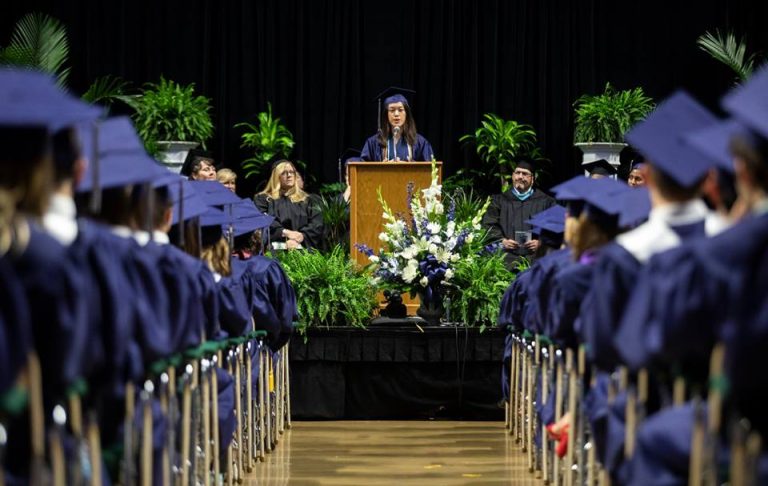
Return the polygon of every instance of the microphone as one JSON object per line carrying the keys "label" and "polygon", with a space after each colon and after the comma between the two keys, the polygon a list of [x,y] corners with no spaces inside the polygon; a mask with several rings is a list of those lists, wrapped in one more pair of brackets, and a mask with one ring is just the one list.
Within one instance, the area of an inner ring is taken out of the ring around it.
{"label": "microphone", "polygon": [[393,135],[396,139],[398,136],[399,138],[400,128],[399,126],[395,126],[394,128],[393,126]]}
{"label": "microphone", "polygon": [[394,126],[393,129],[393,154],[390,155],[390,160],[394,160],[397,161],[399,160],[397,156],[397,145],[400,134],[400,127],[398,126]]}

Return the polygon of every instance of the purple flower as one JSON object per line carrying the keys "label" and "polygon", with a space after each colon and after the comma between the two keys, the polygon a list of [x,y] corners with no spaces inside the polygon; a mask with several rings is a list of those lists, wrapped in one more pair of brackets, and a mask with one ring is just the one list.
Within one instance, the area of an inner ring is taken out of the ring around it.
{"label": "purple flower", "polygon": [[455,215],[456,205],[455,200],[452,199],[450,203],[447,219],[450,223],[450,221],[454,221],[455,217]]}
{"label": "purple flower", "polygon": [[501,243],[500,241],[498,242],[492,243],[485,246],[481,252],[479,253],[480,255],[485,254],[493,254],[497,252],[501,247]]}
{"label": "purple flower", "polygon": [[367,256],[369,257],[373,255],[375,253],[374,252],[371,248],[364,244],[358,243],[357,242],[354,246],[359,252],[363,253]]}

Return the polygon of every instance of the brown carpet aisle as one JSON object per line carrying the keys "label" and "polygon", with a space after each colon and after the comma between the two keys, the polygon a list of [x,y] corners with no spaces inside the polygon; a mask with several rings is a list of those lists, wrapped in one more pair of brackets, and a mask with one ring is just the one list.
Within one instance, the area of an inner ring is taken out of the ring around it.
{"label": "brown carpet aisle", "polygon": [[341,421],[337,422],[293,422],[293,428],[282,437],[275,451],[246,478],[245,485],[398,485],[518,485],[523,486],[539,484],[527,470],[525,457],[507,435],[502,422],[400,421]]}

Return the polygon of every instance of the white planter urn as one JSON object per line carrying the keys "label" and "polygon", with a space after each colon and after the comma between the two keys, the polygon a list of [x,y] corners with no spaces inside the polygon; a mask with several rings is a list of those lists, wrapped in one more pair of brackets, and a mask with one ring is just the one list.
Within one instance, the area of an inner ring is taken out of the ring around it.
{"label": "white planter urn", "polygon": [[196,142],[166,141],[157,141],[156,144],[159,150],[157,158],[159,162],[166,166],[170,171],[179,174],[189,151],[200,145]]}
{"label": "white planter urn", "polygon": [[[620,167],[620,152],[628,145],[624,143],[614,143],[596,142],[594,143],[575,143],[574,145],[580,149],[583,154],[582,161],[582,165],[596,160],[603,159],[607,161],[617,169]],[[587,173],[585,170],[585,176]]]}

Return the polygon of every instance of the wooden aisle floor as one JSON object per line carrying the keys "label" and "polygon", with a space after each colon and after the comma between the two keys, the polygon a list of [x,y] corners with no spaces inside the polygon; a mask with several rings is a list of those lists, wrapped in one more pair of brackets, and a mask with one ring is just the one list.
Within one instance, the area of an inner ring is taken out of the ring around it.
{"label": "wooden aisle floor", "polygon": [[538,485],[543,484],[527,471],[526,458],[506,432],[502,422],[404,421],[338,421],[334,422],[293,422],[293,427],[283,435],[275,451],[268,455],[266,463],[259,463],[245,481],[246,485],[395,485],[399,486],[416,485]]}

